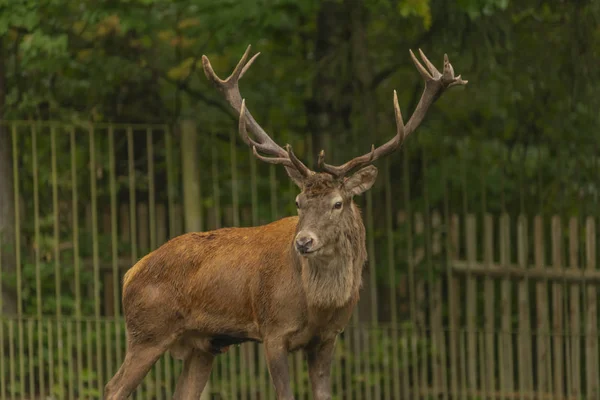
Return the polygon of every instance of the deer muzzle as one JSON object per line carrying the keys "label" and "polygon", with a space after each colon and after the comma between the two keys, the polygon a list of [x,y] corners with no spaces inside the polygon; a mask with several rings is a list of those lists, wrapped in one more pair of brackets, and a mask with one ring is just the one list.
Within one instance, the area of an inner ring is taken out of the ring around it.
{"label": "deer muzzle", "polygon": [[295,242],[295,248],[299,254],[305,256],[318,250],[318,246],[316,236],[310,232],[302,231],[296,235]]}

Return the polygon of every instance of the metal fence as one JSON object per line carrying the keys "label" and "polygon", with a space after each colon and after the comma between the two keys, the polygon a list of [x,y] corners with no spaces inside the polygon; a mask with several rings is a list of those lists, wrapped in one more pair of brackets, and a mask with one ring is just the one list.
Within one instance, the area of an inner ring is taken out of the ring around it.
{"label": "metal fence", "polygon": [[[550,186],[526,160],[510,171],[470,170],[484,163],[463,150],[471,144],[436,143],[457,157],[450,165],[440,165],[424,143],[417,141],[378,166],[383,172],[377,186],[358,202],[363,206],[370,259],[360,304],[337,346],[333,370],[334,399],[599,399],[598,323],[597,214],[585,214],[594,198],[578,198],[582,203],[579,212],[548,214],[548,206],[530,199],[547,195]],[[16,122],[4,125],[12,135],[15,206],[14,232],[5,232],[0,247],[0,299],[15,299],[16,308],[0,316],[0,400],[44,398],[69,399],[102,398],[103,386],[116,371],[125,353],[125,332],[120,303],[121,277],[142,255],[184,231],[260,224],[294,213],[295,189],[279,168],[258,163],[236,138],[236,131],[199,133],[190,121],[174,129],[156,125],[72,125]],[[211,397],[217,399],[274,399],[261,345],[244,344],[217,358],[211,379]],[[182,365],[167,354],[161,358],[135,394],[136,398],[170,398]],[[301,352],[289,358],[297,399],[310,398],[308,376]],[[497,194],[485,181],[491,178],[501,183]]]}

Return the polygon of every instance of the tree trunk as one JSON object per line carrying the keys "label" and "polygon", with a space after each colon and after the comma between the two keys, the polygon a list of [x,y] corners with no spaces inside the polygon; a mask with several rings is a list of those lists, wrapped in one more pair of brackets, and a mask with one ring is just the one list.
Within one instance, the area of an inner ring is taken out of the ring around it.
{"label": "tree trunk", "polygon": [[[14,230],[15,213],[14,202],[12,156],[12,143],[10,132],[5,125],[0,124],[0,251],[1,273],[4,278],[14,272],[16,268]],[[0,121],[4,121],[6,88],[6,78],[5,59],[4,38],[0,38]],[[7,287],[6,283],[2,283],[2,307],[0,311],[1,314],[15,314],[17,310],[17,297],[14,288]]]}
{"label": "tree trunk", "polygon": [[333,147],[343,142],[350,129],[351,96],[345,96],[352,85],[351,74],[344,75],[344,67],[349,64],[348,52],[343,52],[346,47],[342,45],[348,41],[350,25],[347,11],[343,2],[335,0],[325,0],[321,4],[317,17],[317,29],[314,47],[316,70],[312,85],[312,96],[306,103],[307,123],[309,132],[313,135],[312,146],[312,154],[317,154],[324,148],[327,161],[331,163],[334,161]]}

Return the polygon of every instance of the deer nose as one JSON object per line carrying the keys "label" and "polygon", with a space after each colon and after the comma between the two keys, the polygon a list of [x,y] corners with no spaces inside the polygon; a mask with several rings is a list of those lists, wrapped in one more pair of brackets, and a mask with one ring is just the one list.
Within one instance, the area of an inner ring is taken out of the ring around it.
{"label": "deer nose", "polygon": [[298,235],[296,238],[295,242],[296,248],[299,253],[304,254],[310,253],[313,246],[315,242],[314,238],[310,235]]}

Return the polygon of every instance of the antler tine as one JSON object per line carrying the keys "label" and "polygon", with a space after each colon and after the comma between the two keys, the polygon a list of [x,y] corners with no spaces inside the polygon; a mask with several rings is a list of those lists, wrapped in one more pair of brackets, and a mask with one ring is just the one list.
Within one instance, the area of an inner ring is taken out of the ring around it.
{"label": "antler tine", "polygon": [[286,145],[286,150],[288,154],[291,161],[298,171],[305,177],[307,177],[313,174],[313,172],[307,167],[298,159],[294,153],[291,145],[287,144]]}
{"label": "antler tine", "polygon": [[[242,104],[242,100],[239,88],[239,79],[244,75],[260,53],[256,54],[246,63],[251,49],[251,45],[249,45],[231,75],[225,80],[220,79],[215,73],[207,56],[203,54],[202,59],[205,74],[212,83],[223,93],[225,98],[239,116]],[[285,150],[275,143],[270,137],[254,119],[250,112],[246,108],[245,117],[248,128],[256,138],[255,143],[259,145],[259,151],[261,146],[266,146],[276,152],[278,156],[286,156]],[[243,140],[248,143],[244,137]]]}
{"label": "antler tine", "polygon": [[[205,74],[210,81],[224,94],[225,98],[231,106],[239,115],[239,133],[242,139],[247,145],[252,147],[254,155],[261,160],[273,164],[283,164],[286,168],[290,168],[296,170],[305,176],[312,173],[297,157],[277,144],[264,130],[255,120],[245,105],[245,101],[241,96],[239,89],[239,81],[244,75],[256,59],[260,53],[257,53],[248,60],[251,48],[250,44],[231,74],[227,79],[223,80],[216,75],[208,58],[204,54],[202,57],[203,66]],[[274,157],[266,157],[259,154],[258,151]],[[253,134],[254,138],[249,137],[247,129]]]}
{"label": "antler tine", "polygon": [[243,99],[241,106],[239,119],[238,124],[238,130],[240,135],[242,139],[247,145],[252,147],[261,146],[261,144],[256,142],[251,138],[249,136],[247,132],[245,118],[246,109],[245,106],[245,99]]}
{"label": "antler tine", "polygon": [[245,115],[246,110],[245,103],[245,98],[242,101],[238,126],[240,135],[246,144],[252,147],[254,156],[260,160],[272,164],[281,164],[289,168],[293,168],[302,174],[302,176],[306,177],[313,173],[313,172],[304,165],[294,154],[290,145],[286,145],[286,156],[276,157],[266,157],[259,154],[257,148],[261,151],[268,154],[277,154],[277,149],[273,149],[269,143],[262,144],[256,142],[248,136],[246,128]]}
{"label": "antler tine", "polygon": [[[428,69],[431,75],[434,79],[437,79],[441,75],[439,71],[430,61],[425,55],[421,49],[419,48],[418,50],[420,55]],[[417,57],[413,57],[413,61],[417,63],[418,63],[418,59],[415,58]]]}
{"label": "antler tine", "polygon": [[397,96],[396,90],[394,90],[394,107],[397,130],[396,135],[386,143],[376,149],[373,144],[370,152],[364,155],[355,158],[340,166],[333,166],[324,163],[324,152],[323,150],[319,156],[319,165],[323,171],[331,174],[337,177],[342,177],[352,170],[356,168],[370,164],[383,155],[393,152],[401,145],[405,137],[404,130],[404,126]]}
{"label": "antler tine", "polygon": [[387,142],[381,146],[376,148],[372,147],[371,152],[355,158],[340,166],[335,166],[324,163],[324,151],[319,154],[319,165],[323,170],[337,177],[341,177],[347,174],[356,167],[363,166],[397,150],[401,145],[407,136],[411,134],[420,124],[424,118],[429,108],[441,95],[445,90],[453,86],[460,85],[466,85],[468,81],[461,79],[460,75],[454,77],[454,70],[446,54],[444,56],[444,64],[443,73],[440,73],[419,48],[419,52],[423,61],[427,68],[422,65],[411,50],[409,50],[412,59],[417,69],[425,81],[425,87],[418,104],[406,125],[404,125],[397,97],[396,91],[394,91],[394,109],[397,128],[395,136]]}
{"label": "antler tine", "polygon": [[256,146],[252,146],[253,151],[253,155],[258,159],[267,163],[274,164],[280,164],[290,168],[295,168],[290,159],[285,157],[267,157],[260,155],[257,151]]}

